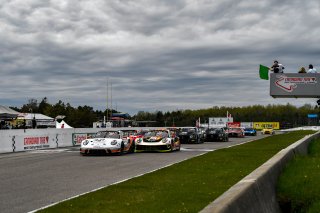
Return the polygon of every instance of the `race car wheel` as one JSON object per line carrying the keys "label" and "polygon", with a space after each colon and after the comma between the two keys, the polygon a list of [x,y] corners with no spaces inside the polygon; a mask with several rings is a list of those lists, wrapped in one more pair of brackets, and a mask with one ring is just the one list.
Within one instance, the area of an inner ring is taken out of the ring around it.
{"label": "race car wheel", "polygon": [[129,151],[127,152],[131,153],[134,153],[135,151],[135,142],[133,142],[130,147]]}
{"label": "race car wheel", "polygon": [[171,143],[170,152],[173,152],[175,150],[173,149],[174,145],[173,142]]}
{"label": "race car wheel", "polygon": [[119,153],[118,154],[118,155],[122,155],[124,152],[124,143],[122,141],[121,146],[121,148]]}

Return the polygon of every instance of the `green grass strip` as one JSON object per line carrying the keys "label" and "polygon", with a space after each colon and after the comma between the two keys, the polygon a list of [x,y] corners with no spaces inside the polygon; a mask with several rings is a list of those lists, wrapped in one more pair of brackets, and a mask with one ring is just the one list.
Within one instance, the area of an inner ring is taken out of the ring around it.
{"label": "green grass strip", "polygon": [[309,146],[309,155],[299,155],[295,156],[293,160],[286,167],[280,177],[277,185],[277,189],[278,199],[283,212],[316,213],[320,212],[320,181],[319,183],[320,175],[320,138],[312,142]]}
{"label": "green grass strip", "polygon": [[298,131],[285,134],[277,135],[269,137],[252,142],[230,148],[214,151],[182,162],[142,176],[114,185],[112,185],[92,193],[90,193],[43,210],[45,212],[104,212],[198,212],[223,193],[229,188],[273,156],[282,149],[302,138],[305,135],[315,133],[312,131]]}

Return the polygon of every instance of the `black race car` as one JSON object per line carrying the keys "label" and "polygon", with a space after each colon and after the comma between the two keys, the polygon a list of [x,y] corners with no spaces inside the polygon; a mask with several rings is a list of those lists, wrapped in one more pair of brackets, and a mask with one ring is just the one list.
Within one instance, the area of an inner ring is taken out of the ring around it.
{"label": "black race car", "polygon": [[204,141],[204,136],[202,131],[200,131],[200,129],[196,127],[184,127],[186,128],[181,128],[178,135],[181,143],[203,143]]}
{"label": "black race car", "polygon": [[228,133],[226,132],[224,128],[208,128],[206,131],[206,140],[207,142],[222,141],[226,142],[229,141]]}

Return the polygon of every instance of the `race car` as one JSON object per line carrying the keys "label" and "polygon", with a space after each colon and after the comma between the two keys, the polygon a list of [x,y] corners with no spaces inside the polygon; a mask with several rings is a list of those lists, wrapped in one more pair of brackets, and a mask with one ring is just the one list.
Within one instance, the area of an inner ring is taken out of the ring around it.
{"label": "race car", "polygon": [[149,151],[167,152],[178,151],[180,150],[180,142],[179,138],[174,130],[162,129],[158,130],[151,130],[144,134],[143,138],[138,138],[135,140],[136,152]]}
{"label": "race car", "polygon": [[264,128],[266,129],[262,129],[261,134],[269,134],[274,135],[275,133],[275,131],[271,128]]}
{"label": "race car", "polygon": [[123,138],[127,138],[127,139],[132,141],[133,143],[133,141],[136,137],[137,131],[135,130],[125,129],[120,130],[123,132]]}
{"label": "race car", "polygon": [[244,130],[242,128],[238,127],[232,127],[234,128],[229,128],[228,132],[228,136],[231,137],[242,137],[246,136],[244,134]]}
{"label": "race car", "polygon": [[195,127],[184,127],[186,128],[181,128],[178,135],[181,143],[203,143],[204,141],[204,135],[199,128]]}
{"label": "race car", "polygon": [[257,135],[257,131],[255,129],[251,128],[245,128],[244,130],[244,134],[250,136],[256,136]]}
{"label": "race car", "polygon": [[228,142],[229,140],[228,134],[225,130],[224,128],[210,128],[206,130],[206,141],[208,142],[217,141],[221,141]]}
{"label": "race car", "polygon": [[121,131],[100,131],[92,138],[83,140],[81,143],[80,152],[82,155],[95,154],[118,154],[120,155],[124,153],[131,153],[135,151],[133,145],[133,141],[128,139],[129,138],[123,135],[125,134]]}

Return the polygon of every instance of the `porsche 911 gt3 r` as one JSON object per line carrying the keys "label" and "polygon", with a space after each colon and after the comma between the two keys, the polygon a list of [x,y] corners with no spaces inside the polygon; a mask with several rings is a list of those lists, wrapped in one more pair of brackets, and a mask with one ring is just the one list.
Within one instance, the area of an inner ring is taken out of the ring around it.
{"label": "porsche 911 gt3 r", "polygon": [[116,153],[118,154],[122,154],[126,152],[134,152],[134,150],[133,141],[129,140],[128,137],[124,136],[122,131],[99,131],[93,138],[84,140],[81,143],[80,153],[83,155],[92,154],[112,154]]}
{"label": "porsche 911 gt3 r", "polygon": [[157,151],[162,152],[175,151],[173,150],[179,151],[180,149],[180,141],[175,131],[171,130],[164,129],[162,130],[151,130],[144,134],[145,135],[141,138],[137,138],[135,143],[137,152],[146,151]]}

